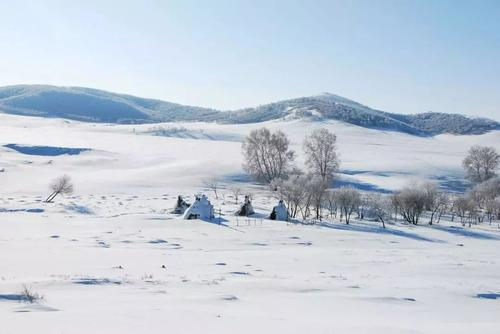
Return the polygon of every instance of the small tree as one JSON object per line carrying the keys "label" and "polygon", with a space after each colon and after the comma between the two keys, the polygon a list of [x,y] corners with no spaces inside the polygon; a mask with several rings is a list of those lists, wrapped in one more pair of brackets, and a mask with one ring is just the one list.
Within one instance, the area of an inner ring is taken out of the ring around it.
{"label": "small tree", "polygon": [[465,226],[468,220],[469,227],[471,227],[472,219],[474,215],[476,206],[473,199],[467,195],[462,195],[455,198],[454,206],[456,211],[457,216],[459,217],[463,226]]}
{"label": "small tree", "polygon": [[496,217],[500,214],[500,196],[496,198],[487,200],[485,207],[486,214],[490,225],[495,218]]}
{"label": "small tree", "polygon": [[368,201],[369,199],[367,195],[361,194],[360,195],[360,201],[358,207],[357,214],[357,218],[363,220],[365,215],[365,210],[368,206]]}
{"label": "small tree", "polygon": [[35,303],[44,300],[44,296],[34,291],[33,290],[31,286],[26,284],[22,284],[22,289],[20,293],[21,296],[23,301],[27,303]]}
{"label": "small tree", "polygon": [[315,218],[321,220],[321,211],[323,202],[326,195],[326,191],[328,188],[328,181],[318,176],[312,176],[307,184],[307,191],[310,197],[312,206],[314,209],[315,214]]}
{"label": "small tree", "polygon": [[475,210],[475,217],[478,222],[482,222],[486,217],[491,223],[494,216],[496,202],[500,197],[500,177],[495,177],[474,186],[467,194],[469,198],[474,204],[477,210]]}
{"label": "small tree", "polygon": [[326,192],[324,202],[325,200],[325,204],[328,209],[331,218],[336,218],[337,216],[337,201],[336,192],[332,190]]}
{"label": "small tree", "polygon": [[291,218],[295,218],[301,208],[305,198],[307,195],[307,180],[305,176],[301,175],[295,175],[286,180],[278,179],[272,181],[271,188],[276,190],[278,197],[278,199],[283,200],[286,204]]}
{"label": "small tree", "polygon": [[500,154],[493,147],[477,146],[478,145],[471,147],[466,158],[464,159],[462,164],[466,174],[466,178],[475,183],[483,182],[497,175],[495,172],[498,168],[500,164]]}
{"label": "small tree", "polygon": [[472,197],[476,199],[481,206],[484,206],[485,202],[489,200],[496,198],[494,197],[500,196],[500,177],[496,177],[483,182],[476,185],[474,187],[470,192]]}
{"label": "small tree", "polygon": [[373,214],[377,219],[377,220],[381,222],[384,229],[386,228],[385,222],[386,222],[388,216],[390,216],[391,206],[391,200],[387,196],[383,196],[379,193],[375,193],[370,195],[367,199],[367,204]]}
{"label": "small tree", "polygon": [[444,213],[452,211],[451,206],[452,208],[451,198],[449,193],[442,192],[440,195],[439,200],[440,204],[437,213],[437,218],[436,223],[439,223]]}
{"label": "small tree", "polygon": [[218,199],[218,194],[217,190],[219,189],[220,185],[218,179],[215,177],[211,177],[204,180],[203,181],[203,182],[205,186],[206,187],[214,192],[215,198]]}
{"label": "small tree", "polygon": [[73,193],[74,189],[73,185],[69,176],[65,175],[62,176],[54,180],[50,186],[50,190],[53,192],[47,197],[46,201],[47,203],[51,203],[59,194],[64,195],[69,195]]}
{"label": "small tree", "polygon": [[420,217],[424,211],[427,201],[427,197],[425,192],[420,186],[416,184],[411,185],[406,187],[398,193],[396,195],[393,199],[397,202],[397,206],[402,216],[408,223],[416,225],[418,224]]}
{"label": "small tree", "polygon": [[432,225],[436,220],[440,218],[440,213],[443,207],[446,206],[447,198],[445,194],[440,191],[436,183],[432,182],[427,182],[422,185],[422,187],[426,197],[425,209],[430,211],[429,225]]}
{"label": "small tree", "polygon": [[400,203],[399,205],[400,200],[398,195],[400,194],[396,193],[395,193],[391,195],[390,196],[391,210],[394,214],[394,220],[396,220],[398,219],[398,215],[400,211]]}
{"label": "small tree", "polygon": [[357,210],[360,202],[361,198],[359,191],[351,187],[343,187],[336,190],[336,196],[339,207],[341,211],[341,215],[345,217],[346,224],[350,224],[350,217],[353,212]]}
{"label": "small tree", "polygon": [[230,188],[230,189],[235,199],[235,204],[238,204],[239,200],[239,196],[241,195],[242,191],[240,187],[234,186]]}

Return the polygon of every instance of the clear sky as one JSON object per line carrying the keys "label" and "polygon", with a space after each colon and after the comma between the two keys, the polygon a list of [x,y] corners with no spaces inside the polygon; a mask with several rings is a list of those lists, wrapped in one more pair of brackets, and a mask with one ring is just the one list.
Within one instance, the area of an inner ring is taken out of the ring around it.
{"label": "clear sky", "polygon": [[27,83],[85,86],[187,104],[226,109],[253,106],[282,99],[329,92],[344,96],[378,109],[401,113],[412,113],[429,111],[454,112],[500,119],[500,1],[423,0],[403,1],[371,0],[367,1],[219,0],[190,1],[186,0],[167,1],[45,0],[1,0],[0,8],[0,86]]}

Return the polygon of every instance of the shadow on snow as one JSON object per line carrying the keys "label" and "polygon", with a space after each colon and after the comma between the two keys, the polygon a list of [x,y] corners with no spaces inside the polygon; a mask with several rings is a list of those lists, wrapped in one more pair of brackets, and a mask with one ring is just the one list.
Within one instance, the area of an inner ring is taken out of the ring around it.
{"label": "shadow on snow", "polygon": [[327,223],[323,222],[318,224],[320,226],[333,229],[340,230],[359,232],[371,233],[382,234],[387,234],[407,238],[419,241],[443,243],[444,241],[442,240],[425,237],[412,232],[409,232],[395,229],[388,227],[384,228],[380,226],[375,226],[363,224],[339,224]]}
{"label": "shadow on snow", "polygon": [[440,231],[447,232],[453,234],[476,239],[489,240],[500,240],[500,236],[495,235],[488,233],[476,231],[472,231],[472,230],[461,227],[449,226],[443,226],[433,225],[433,227],[432,228]]}
{"label": "shadow on snow", "polygon": [[90,151],[90,149],[86,148],[72,148],[62,147],[40,146],[35,146],[12,144],[8,144],[3,146],[16,151],[19,153],[27,155],[48,156],[73,155],[78,155],[83,152]]}

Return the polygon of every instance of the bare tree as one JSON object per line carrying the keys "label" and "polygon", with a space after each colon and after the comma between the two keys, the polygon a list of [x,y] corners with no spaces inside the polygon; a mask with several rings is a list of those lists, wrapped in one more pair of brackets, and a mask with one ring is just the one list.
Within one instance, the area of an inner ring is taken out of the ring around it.
{"label": "bare tree", "polygon": [[325,201],[325,204],[328,209],[331,218],[336,218],[337,216],[337,208],[338,210],[337,201],[336,192],[332,190],[331,191],[327,191],[324,201]]}
{"label": "bare tree", "polygon": [[301,214],[303,220],[305,220],[310,216],[310,212],[312,201],[312,193],[308,190],[308,186],[307,181],[304,185],[304,190],[305,190],[299,207]]}
{"label": "bare tree", "polygon": [[63,195],[69,195],[73,193],[74,189],[70,176],[64,175],[51,182],[50,189],[52,192],[47,198],[45,202],[50,203],[60,194]]}
{"label": "bare tree", "polygon": [[239,196],[240,196],[242,192],[241,188],[237,186],[234,186],[230,188],[230,189],[235,199],[235,204],[238,204],[239,200]]}
{"label": "bare tree", "polygon": [[314,130],[310,135],[305,137],[303,143],[303,147],[306,158],[306,164],[308,167],[310,172],[321,177],[323,181],[329,182],[333,179],[334,175],[338,168],[340,163],[336,148],[336,135],[326,129],[323,128]]}
{"label": "bare tree", "polygon": [[391,208],[391,200],[387,196],[383,196],[379,193],[375,193],[370,195],[367,199],[368,206],[372,212],[375,217],[382,223],[383,228],[386,228],[385,222],[386,222],[388,216],[390,216]]}
{"label": "bare tree", "polygon": [[361,198],[359,191],[351,187],[343,187],[335,190],[338,205],[341,211],[342,216],[344,216],[346,224],[350,224],[350,217],[353,212],[357,210],[360,202]]}
{"label": "bare tree", "polygon": [[302,202],[303,197],[305,194],[305,181],[302,176],[296,175],[286,180],[280,179],[275,179],[272,181],[270,186],[272,190],[276,191],[277,196],[279,200],[283,200],[288,208],[288,215],[292,218],[296,217]]}
{"label": "bare tree", "polygon": [[462,195],[455,198],[454,206],[456,211],[457,216],[459,217],[463,226],[465,226],[468,221],[469,227],[471,227],[472,219],[474,215],[476,206],[474,202],[470,196],[466,195]]}
{"label": "bare tree", "polygon": [[483,182],[476,185],[474,187],[470,192],[472,196],[477,198],[479,204],[483,205],[486,200],[492,199],[500,195],[500,177],[495,177]]}
{"label": "bare tree", "polygon": [[314,209],[315,214],[315,218],[321,220],[321,211],[324,200],[326,193],[327,188],[328,190],[328,181],[318,176],[311,176],[307,185],[307,191],[310,197],[312,206]]}
{"label": "bare tree", "polygon": [[289,147],[290,143],[288,138],[283,132],[279,131],[272,133],[266,128],[262,128],[257,130],[253,130],[245,139],[242,146],[243,155],[245,160],[243,167],[245,171],[254,177],[259,181],[269,183],[276,178],[286,178],[287,173],[294,158],[294,152]]}
{"label": "bare tree", "polygon": [[467,179],[474,183],[478,183],[483,182],[497,175],[495,172],[498,168],[500,164],[500,154],[493,147],[477,146],[478,145],[471,147],[466,158],[464,159],[462,164],[466,174]]}
{"label": "bare tree", "polygon": [[394,213],[394,220],[396,220],[398,219],[398,215],[400,211],[399,197],[397,193],[393,193],[395,194],[390,195],[390,200],[392,212]]}
{"label": "bare tree", "polygon": [[442,192],[440,193],[439,202],[440,204],[437,213],[437,218],[436,223],[439,223],[444,213],[452,211],[451,210],[452,205],[451,201],[451,197],[449,193]]}
{"label": "bare tree", "polygon": [[397,206],[404,220],[411,224],[417,225],[420,217],[425,210],[425,206],[427,202],[427,197],[425,191],[419,186],[415,184],[412,184],[400,190],[393,199],[397,202]]}
{"label": "bare tree", "polygon": [[490,225],[495,218],[496,216],[497,218],[500,213],[500,197],[495,198],[487,200],[485,204],[485,209],[488,220]]}
{"label": "bare tree", "polygon": [[30,285],[24,284],[22,286],[22,291],[21,289],[20,296],[21,296],[23,301],[27,303],[36,303],[44,300],[44,296],[34,291]]}
{"label": "bare tree", "polygon": [[307,194],[307,180],[305,176],[301,175],[296,175],[286,180],[277,179],[273,180],[272,185],[271,184],[272,189],[276,189],[279,199],[285,202],[289,211],[289,217],[295,218],[298,213]]}
{"label": "bare tree", "polygon": [[220,187],[220,185],[219,180],[215,177],[210,177],[208,178],[203,180],[203,183],[205,187],[213,191],[216,199],[218,199],[218,192],[217,192]]}
{"label": "bare tree", "polygon": [[429,225],[432,225],[438,217],[438,215],[440,219],[440,215],[439,213],[446,204],[447,199],[444,193],[441,192],[435,182],[427,182],[422,185],[422,187],[426,197],[425,209],[430,211],[430,216]]}
{"label": "bare tree", "polygon": [[368,196],[364,195],[365,194],[360,194],[360,201],[358,207],[357,214],[357,218],[362,220],[364,219],[365,211],[368,205]]}
{"label": "bare tree", "polygon": [[489,221],[490,225],[495,215],[496,206],[500,197],[500,177],[495,177],[483,182],[476,185],[466,194],[469,198],[475,205],[477,209],[475,217],[480,224],[486,217]]}

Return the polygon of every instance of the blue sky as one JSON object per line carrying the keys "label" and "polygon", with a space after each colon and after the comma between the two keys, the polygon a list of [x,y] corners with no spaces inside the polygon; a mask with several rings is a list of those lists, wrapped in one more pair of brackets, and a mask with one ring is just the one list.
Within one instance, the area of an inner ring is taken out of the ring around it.
{"label": "blue sky", "polygon": [[429,111],[454,112],[500,119],[500,1],[421,0],[407,1],[259,1],[207,1],[75,1],[13,1],[0,1],[0,86],[27,83],[85,86],[188,104],[227,109],[258,105],[282,99],[330,92],[350,98],[375,108],[397,113],[412,113]]}

